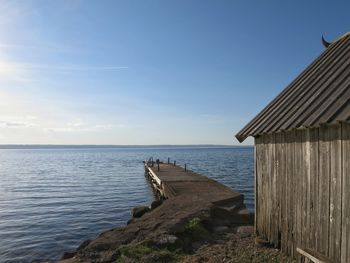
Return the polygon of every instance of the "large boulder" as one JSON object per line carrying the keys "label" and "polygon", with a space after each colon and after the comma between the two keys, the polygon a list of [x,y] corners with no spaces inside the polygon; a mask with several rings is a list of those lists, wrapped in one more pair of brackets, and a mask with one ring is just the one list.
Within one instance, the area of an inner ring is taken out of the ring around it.
{"label": "large boulder", "polygon": [[151,205],[151,209],[154,209],[162,204],[162,200],[156,200],[152,202]]}
{"label": "large boulder", "polygon": [[139,207],[134,207],[132,210],[132,217],[135,218],[139,218],[143,215],[149,211],[150,211],[150,208],[146,206],[137,206]]}

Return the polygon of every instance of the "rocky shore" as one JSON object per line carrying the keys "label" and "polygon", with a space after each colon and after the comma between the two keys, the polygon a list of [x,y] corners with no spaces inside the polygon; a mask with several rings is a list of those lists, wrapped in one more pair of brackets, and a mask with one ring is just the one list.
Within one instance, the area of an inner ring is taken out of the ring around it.
{"label": "rocky shore", "polygon": [[[248,257],[265,258],[265,254],[270,255],[274,258],[280,258],[277,250],[266,247],[262,248],[261,243],[257,244],[260,249],[256,249],[253,224],[254,215],[249,213],[243,202],[243,195],[215,181],[182,168],[162,163],[160,169],[156,172],[149,166],[145,165],[146,174],[159,198],[148,207],[137,207],[132,209],[132,219],[128,221],[126,226],[120,228],[112,229],[101,234],[94,240],[86,240],[74,251],[65,253],[61,259],[61,263],[95,262],[120,263],[143,262],[147,263],[156,262],[291,262],[293,261],[251,261],[236,256],[248,255]],[[249,248],[251,253],[242,253],[247,252],[244,247]],[[216,260],[211,254],[217,254]],[[222,254],[223,249],[227,252]]]}
{"label": "rocky shore", "polygon": [[251,221],[251,215],[247,214],[230,214],[216,211],[215,206],[210,202],[195,195],[181,195],[179,196],[165,200],[160,204],[153,203],[153,209],[134,209],[134,218],[124,227],[110,230],[101,234],[94,240],[89,240],[84,242],[73,252],[66,252],[62,258],[61,263],[85,262],[169,262],[178,260],[179,256],[192,253],[199,247],[213,238],[212,234],[218,232],[222,232],[240,225],[248,225]]}
{"label": "rocky shore", "polygon": [[[205,204],[198,197],[182,196],[170,200],[166,200],[161,204],[153,203],[154,208],[145,213],[138,218],[133,218],[127,226],[102,233],[97,239],[83,242],[74,252],[64,254],[61,263],[91,262],[113,262],[120,263],[143,262],[147,263],[160,262],[180,262],[187,263],[210,262],[214,263],[225,262],[245,262],[262,263],[267,262],[282,263],[291,263],[296,261],[285,256],[278,250],[266,244],[257,242],[254,232],[254,227],[250,224],[252,216],[248,217],[250,221],[242,223],[242,218],[229,219],[214,215],[211,204]],[[143,209],[134,209],[133,212],[140,211]]]}

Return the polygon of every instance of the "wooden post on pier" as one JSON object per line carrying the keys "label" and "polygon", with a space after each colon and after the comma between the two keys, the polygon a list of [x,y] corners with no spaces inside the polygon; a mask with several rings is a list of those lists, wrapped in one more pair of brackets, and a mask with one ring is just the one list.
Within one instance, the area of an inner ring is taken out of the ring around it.
{"label": "wooden post on pier", "polygon": [[187,167],[185,163],[185,173],[187,171]]}
{"label": "wooden post on pier", "polygon": [[159,159],[156,159],[157,166],[157,170],[160,171],[159,165],[160,161]]}
{"label": "wooden post on pier", "polygon": [[170,158],[168,156],[168,160],[167,162],[169,165],[170,161]]}
{"label": "wooden post on pier", "polygon": [[176,161],[174,161],[174,166],[176,166]]}

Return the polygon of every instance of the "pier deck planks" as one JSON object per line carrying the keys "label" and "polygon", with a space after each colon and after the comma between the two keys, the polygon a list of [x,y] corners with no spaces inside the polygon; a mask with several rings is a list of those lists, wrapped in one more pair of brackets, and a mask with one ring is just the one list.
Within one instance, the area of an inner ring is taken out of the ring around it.
{"label": "pier deck planks", "polygon": [[174,166],[173,164],[163,163],[159,163],[159,172],[156,162],[152,168],[149,164],[145,163],[145,169],[151,172],[153,176],[157,176],[156,180],[161,182],[160,186],[164,196],[168,198],[180,195],[195,195],[214,203],[230,199],[243,200],[243,195],[238,192],[209,178],[189,170],[185,171],[185,169],[179,166]]}

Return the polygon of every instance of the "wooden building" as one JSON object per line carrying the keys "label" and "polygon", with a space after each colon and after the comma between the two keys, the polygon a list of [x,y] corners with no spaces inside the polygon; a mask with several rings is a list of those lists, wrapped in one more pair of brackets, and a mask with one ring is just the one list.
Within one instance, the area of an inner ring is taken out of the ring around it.
{"label": "wooden building", "polygon": [[297,257],[299,263],[304,261],[303,257],[296,252],[297,248],[306,249],[323,254],[335,262],[350,263],[350,34],[346,34],[328,46],[324,52],[309,66],[266,107],[237,134],[236,138],[241,142],[251,135],[255,138],[255,225],[257,234],[263,237],[289,255]]}

